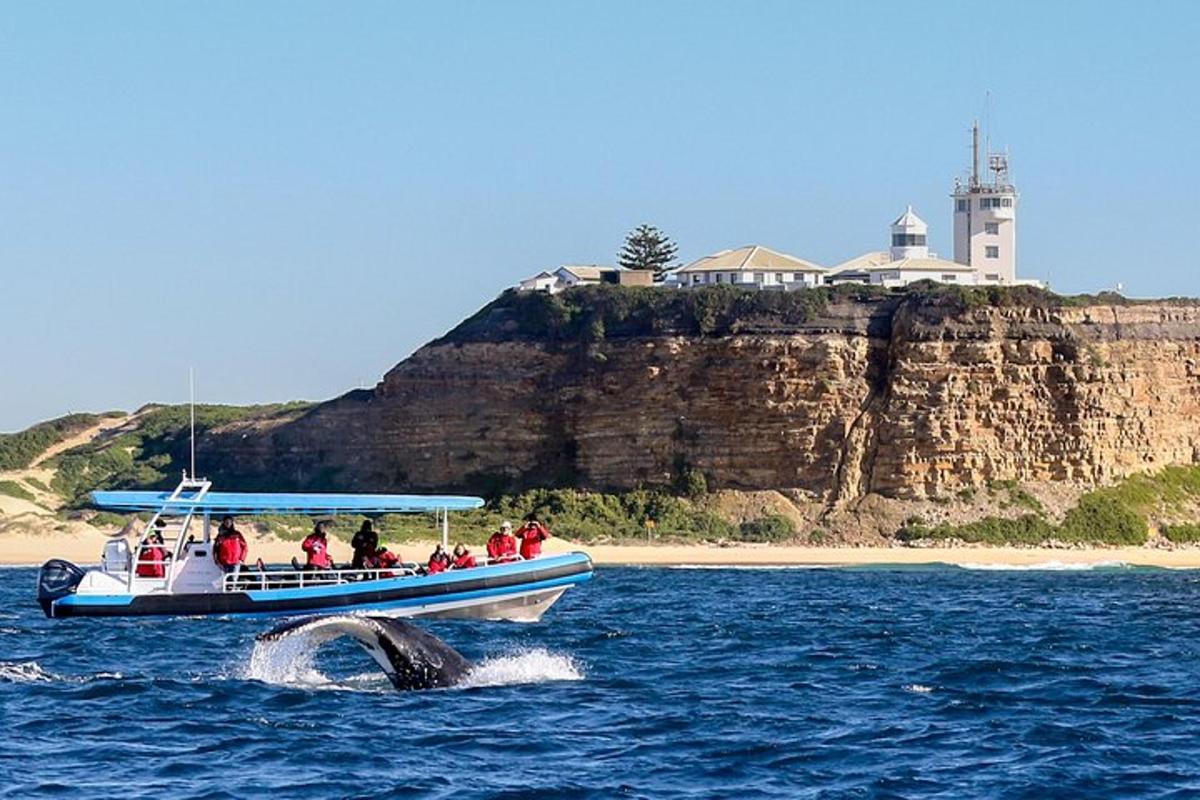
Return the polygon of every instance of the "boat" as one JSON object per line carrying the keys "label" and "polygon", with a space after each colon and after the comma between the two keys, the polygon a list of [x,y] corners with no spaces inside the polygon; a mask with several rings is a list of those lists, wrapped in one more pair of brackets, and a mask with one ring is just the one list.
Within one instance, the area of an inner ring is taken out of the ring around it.
{"label": "boat", "polygon": [[174,491],[95,491],[92,504],[106,510],[152,514],[145,529],[161,531],[169,555],[162,577],[141,577],[136,570],[148,546],[144,540],[133,548],[123,536],[106,541],[98,567],[85,569],[63,559],[51,559],[42,566],[38,579],[38,601],[47,617],[226,616],[284,616],[329,613],[366,613],[399,617],[460,618],[536,621],[570,588],[590,580],[593,569],[588,555],[577,552],[525,560],[518,556],[496,564],[482,558],[478,567],[430,574],[413,562],[380,569],[307,570],[296,565],[243,565],[238,572],[227,572],[213,560],[213,518],[283,514],[323,517],[342,514],[434,513],[444,547],[449,545],[449,514],[483,506],[481,498],[445,495],[215,493],[209,480],[189,478],[186,472]]}

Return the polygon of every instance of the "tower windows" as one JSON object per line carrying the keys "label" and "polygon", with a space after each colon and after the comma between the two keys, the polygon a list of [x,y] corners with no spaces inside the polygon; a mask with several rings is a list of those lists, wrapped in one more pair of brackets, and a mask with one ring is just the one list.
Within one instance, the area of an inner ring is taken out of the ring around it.
{"label": "tower windows", "polygon": [[999,223],[993,222],[984,222],[984,233],[991,235],[999,235]]}
{"label": "tower windows", "polygon": [[985,257],[994,259],[999,258],[999,246],[989,246],[991,245],[985,247]]}
{"label": "tower windows", "polygon": [[892,247],[921,246],[926,246],[926,234],[914,234],[894,233],[892,236]]}
{"label": "tower windows", "polygon": [[956,204],[956,211],[961,212],[965,212],[969,211],[969,199],[957,199]]}

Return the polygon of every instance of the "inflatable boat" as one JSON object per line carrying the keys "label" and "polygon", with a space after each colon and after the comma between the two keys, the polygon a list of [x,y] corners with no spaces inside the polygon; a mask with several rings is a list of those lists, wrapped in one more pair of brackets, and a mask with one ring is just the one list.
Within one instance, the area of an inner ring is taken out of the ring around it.
{"label": "inflatable boat", "polygon": [[431,513],[437,521],[444,546],[449,544],[449,513],[482,507],[481,498],[457,496],[318,494],[258,494],[211,492],[210,481],[186,477],[173,492],[117,491],[92,493],[95,506],[115,511],[152,513],[146,529],[161,533],[168,558],[156,561],[162,574],[148,577],[138,574],[152,545],[145,540],[134,546],[121,536],[106,542],[99,567],[87,569],[57,558],[44,563],[38,577],[37,599],[47,617],[214,616],[280,616],[334,612],[367,613],[401,617],[439,617],[537,621],[568,589],[592,578],[592,562],[584,552],[523,559],[516,556],[496,564],[481,558],[479,567],[428,574],[416,564],[397,564],[384,569],[305,569],[295,565],[243,565],[234,571],[222,567],[213,559],[213,518],[274,514],[300,514],[319,517],[348,513],[367,516],[396,513]]}

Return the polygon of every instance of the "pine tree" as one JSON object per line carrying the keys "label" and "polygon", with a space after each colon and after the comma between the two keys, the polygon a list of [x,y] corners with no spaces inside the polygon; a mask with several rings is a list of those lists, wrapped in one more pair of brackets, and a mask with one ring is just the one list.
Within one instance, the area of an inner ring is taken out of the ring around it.
{"label": "pine tree", "polygon": [[628,235],[618,256],[618,262],[621,267],[636,270],[654,270],[656,280],[660,279],[669,267],[677,252],[677,246],[665,235],[653,226],[642,224]]}

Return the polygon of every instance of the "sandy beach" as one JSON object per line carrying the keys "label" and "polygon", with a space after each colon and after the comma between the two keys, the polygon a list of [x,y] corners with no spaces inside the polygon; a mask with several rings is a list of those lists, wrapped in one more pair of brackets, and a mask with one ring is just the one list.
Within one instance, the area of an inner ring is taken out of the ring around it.
{"label": "sandy beach", "polygon": [[[587,551],[597,565],[696,566],[835,566],[942,563],[983,567],[1062,567],[1111,564],[1187,569],[1200,568],[1200,548],[1170,550],[1144,547],[1070,549],[999,547],[918,548],[902,547],[823,547],[748,545],[579,545],[561,540],[547,542],[546,552]],[[0,535],[0,565],[37,565],[52,557],[64,558],[81,564],[96,563],[106,537],[101,531],[77,529],[71,532],[44,535],[11,533]],[[256,536],[250,542],[251,556],[272,563],[285,562],[300,554],[298,542]],[[397,548],[405,560],[424,560],[434,542],[402,542]],[[330,549],[337,560],[349,560],[350,545],[335,540]]]}

